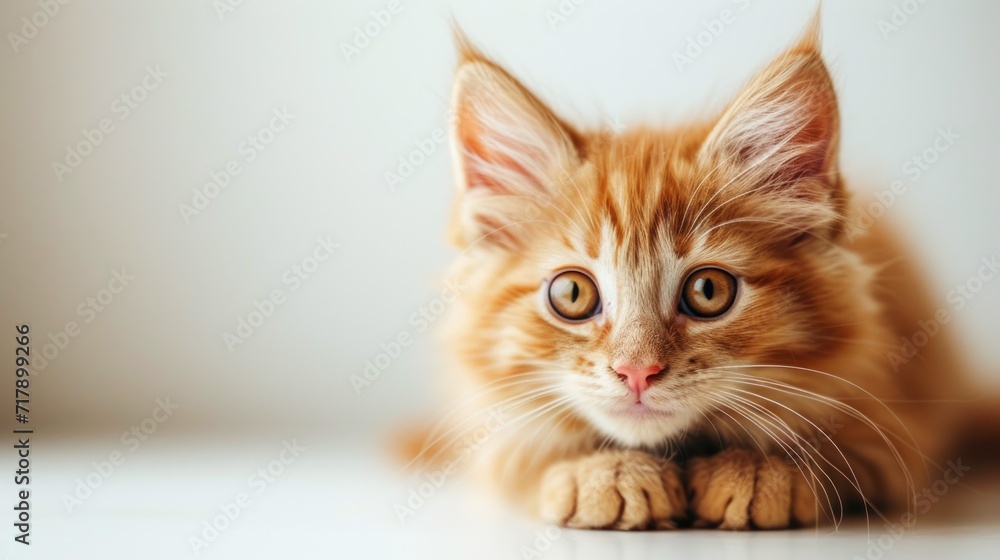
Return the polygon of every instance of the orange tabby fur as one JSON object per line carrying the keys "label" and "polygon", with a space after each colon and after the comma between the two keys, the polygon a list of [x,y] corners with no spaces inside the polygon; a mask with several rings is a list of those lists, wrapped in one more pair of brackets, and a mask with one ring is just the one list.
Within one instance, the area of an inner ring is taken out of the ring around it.
{"label": "orange tabby fur", "polygon": [[[463,252],[449,274],[464,289],[445,329],[457,401],[440,429],[427,438],[425,456],[448,461],[450,445],[501,408],[507,421],[468,457],[477,471],[490,473],[501,493],[554,522],[581,528],[661,528],[683,523],[730,529],[777,528],[837,520],[848,507],[867,506],[873,511],[912,506],[914,493],[924,486],[948,443],[954,408],[934,402],[962,396],[959,365],[943,333],[896,372],[886,354],[934,312],[916,273],[881,222],[864,232],[851,231],[852,207],[837,166],[839,121],[835,91],[818,48],[818,28],[815,21],[802,39],[758,74],[716,120],[669,130],[642,128],[618,134],[577,131],[561,120],[508,73],[460,38],[461,58],[454,89],[453,151],[459,188],[450,237]],[[735,306],[717,320],[695,320],[678,312],[678,289],[687,272],[701,265],[718,265],[740,278]],[[565,266],[588,270],[597,281],[605,307],[595,320],[570,324],[555,318],[544,303],[545,282]],[[616,412],[632,395],[609,367],[617,359],[669,366],[646,394],[657,413],[631,416]]]}

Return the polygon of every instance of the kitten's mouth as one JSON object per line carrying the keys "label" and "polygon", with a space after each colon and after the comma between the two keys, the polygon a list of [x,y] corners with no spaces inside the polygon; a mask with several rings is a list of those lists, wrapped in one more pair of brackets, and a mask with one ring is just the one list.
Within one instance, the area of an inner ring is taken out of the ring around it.
{"label": "kitten's mouth", "polygon": [[667,400],[658,402],[607,403],[600,409],[594,409],[593,419],[597,428],[618,442],[630,446],[655,446],[667,441],[681,433],[689,426],[690,414],[682,404]]}
{"label": "kitten's mouth", "polygon": [[668,417],[674,416],[674,411],[654,408],[643,402],[636,402],[624,407],[615,409],[614,412],[618,415],[633,418]]}

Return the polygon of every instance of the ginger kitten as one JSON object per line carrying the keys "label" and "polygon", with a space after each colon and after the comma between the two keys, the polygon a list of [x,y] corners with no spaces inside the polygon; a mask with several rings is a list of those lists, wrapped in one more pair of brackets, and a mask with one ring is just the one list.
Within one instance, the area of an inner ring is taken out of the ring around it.
{"label": "ginger kitten", "polygon": [[[726,529],[779,528],[836,521],[852,508],[880,514],[888,508],[910,508],[947,443],[953,414],[937,402],[960,395],[960,373],[943,334],[905,364],[893,363],[886,354],[934,311],[902,252],[881,225],[855,232],[850,198],[837,167],[839,120],[835,89],[819,51],[816,21],[800,41],[765,67],[714,120],[669,130],[581,131],[564,122],[511,75],[460,38],[460,63],[454,83],[452,145],[458,189],[450,236],[462,253],[448,275],[464,291],[448,316],[447,341],[458,398],[441,427],[426,438],[424,455],[455,467],[460,461],[491,475],[503,495],[528,507],[549,521],[576,528],[663,529],[679,523]],[[470,432],[486,433],[468,445]]]}

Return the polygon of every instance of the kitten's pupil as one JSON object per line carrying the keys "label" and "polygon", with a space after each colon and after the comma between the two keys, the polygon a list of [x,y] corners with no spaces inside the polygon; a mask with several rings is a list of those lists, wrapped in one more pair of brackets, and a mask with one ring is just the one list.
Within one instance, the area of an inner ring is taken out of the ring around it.
{"label": "kitten's pupil", "polygon": [[707,278],[699,278],[695,281],[694,290],[702,294],[706,300],[710,300],[714,297],[714,285],[711,279]]}
{"label": "kitten's pupil", "polygon": [[577,282],[572,282],[571,302],[575,303],[580,295],[580,291],[579,286]]}

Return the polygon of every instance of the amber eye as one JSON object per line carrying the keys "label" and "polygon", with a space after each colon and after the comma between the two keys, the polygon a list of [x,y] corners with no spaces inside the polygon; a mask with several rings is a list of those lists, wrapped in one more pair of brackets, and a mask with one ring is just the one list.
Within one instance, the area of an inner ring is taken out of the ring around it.
{"label": "amber eye", "polygon": [[683,313],[700,318],[714,318],[726,312],[734,303],[737,289],[737,281],[733,275],[721,269],[708,267],[696,270],[687,277],[682,288],[680,302],[680,309]]}
{"label": "amber eye", "polygon": [[551,310],[560,318],[570,321],[583,321],[593,317],[599,313],[601,308],[601,300],[596,284],[591,277],[580,271],[571,270],[560,273],[549,282],[548,291],[548,298]]}

